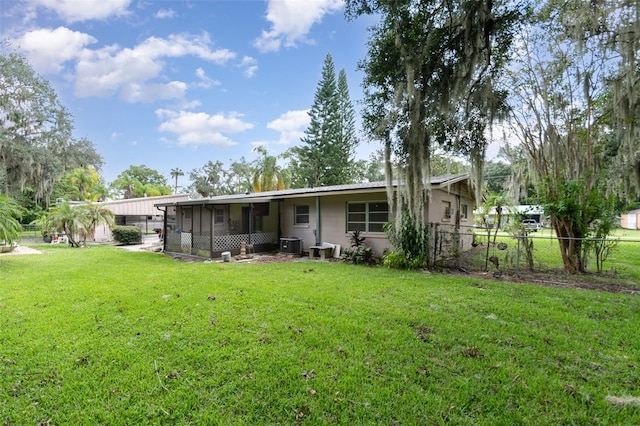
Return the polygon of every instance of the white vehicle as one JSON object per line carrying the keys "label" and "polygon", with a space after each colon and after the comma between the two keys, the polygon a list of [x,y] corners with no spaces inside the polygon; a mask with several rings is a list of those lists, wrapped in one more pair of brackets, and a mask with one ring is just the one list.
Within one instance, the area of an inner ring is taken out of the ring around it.
{"label": "white vehicle", "polygon": [[539,223],[534,219],[526,219],[521,222],[521,224],[522,228],[527,231],[531,231],[536,232],[540,229],[542,228],[541,224]]}

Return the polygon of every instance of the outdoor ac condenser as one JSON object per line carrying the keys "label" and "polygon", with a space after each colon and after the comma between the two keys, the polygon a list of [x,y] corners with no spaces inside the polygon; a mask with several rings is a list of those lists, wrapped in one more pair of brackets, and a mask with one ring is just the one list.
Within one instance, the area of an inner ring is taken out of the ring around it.
{"label": "outdoor ac condenser", "polygon": [[284,253],[293,254],[301,254],[301,240],[298,238],[294,238],[288,237],[290,238],[280,238],[280,252]]}

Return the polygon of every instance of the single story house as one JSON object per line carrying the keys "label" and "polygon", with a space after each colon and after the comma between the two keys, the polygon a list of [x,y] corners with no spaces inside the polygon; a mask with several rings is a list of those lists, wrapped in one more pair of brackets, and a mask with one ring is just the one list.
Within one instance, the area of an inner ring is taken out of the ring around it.
{"label": "single story house", "polygon": [[636,209],[625,213],[620,216],[620,226],[625,229],[635,230],[640,229],[640,209]]}
{"label": "single story house", "polygon": [[[158,203],[172,203],[189,199],[187,194],[177,194],[173,195],[136,198],[108,201],[95,203],[114,212],[116,225],[123,226],[137,226],[145,233],[158,229],[163,229],[164,212],[154,206]],[[94,240],[98,242],[112,241],[113,239],[110,228],[104,224],[96,226]]]}
{"label": "single story house", "polygon": [[[388,204],[385,182],[372,182],[355,184],[229,195],[206,198],[156,203],[156,207],[164,211],[164,251],[170,253],[182,253],[207,258],[219,257],[224,252],[239,253],[243,241],[256,251],[279,247],[280,251],[291,253],[309,252],[310,247],[326,242],[344,247],[350,247],[350,237],[354,231],[360,231],[365,243],[381,256],[385,248],[392,248],[383,230],[384,225],[395,217]],[[432,194],[428,209],[425,213],[427,222],[453,230],[472,225],[474,200],[468,173],[431,177]]]}

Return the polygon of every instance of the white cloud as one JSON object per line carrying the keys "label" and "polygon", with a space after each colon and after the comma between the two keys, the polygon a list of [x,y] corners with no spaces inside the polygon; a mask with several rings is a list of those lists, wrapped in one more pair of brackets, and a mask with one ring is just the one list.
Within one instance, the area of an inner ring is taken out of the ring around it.
{"label": "white cloud", "polygon": [[108,96],[118,93],[125,99],[132,102],[136,100],[148,100],[152,97],[143,94],[156,89],[161,88],[155,99],[174,98],[184,93],[186,86],[173,82],[161,86],[147,82],[159,77],[165,66],[164,59],[191,55],[222,65],[235,57],[235,53],[225,49],[211,50],[211,42],[207,34],[196,36],[185,34],[177,34],[166,38],[150,37],[133,48],[124,48],[114,45],[95,50],[84,49],[81,53],[76,68],[76,94],[83,97],[96,96]]}
{"label": "white cloud", "polygon": [[39,29],[25,33],[20,37],[15,40],[16,45],[23,51],[35,69],[42,73],[58,73],[62,71],[64,62],[76,59],[79,53],[84,47],[97,41],[95,38],[87,34],[71,30],[65,27],[59,27],[53,30],[49,29]]}
{"label": "white cloud", "polygon": [[188,55],[196,56],[206,60],[209,60],[221,65],[234,58],[236,54],[226,49],[211,50],[210,45],[212,44],[209,36],[206,32],[199,36],[186,34],[177,34],[171,35],[167,38],[150,37],[140,44],[134,49],[136,53],[153,58],[162,57],[178,57]]}
{"label": "white cloud", "polygon": [[238,66],[244,69],[243,73],[246,77],[250,78],[254,76],[258,69],[257,62],[255,58],[248,56],[244,56],[241,62]]}
{"label": "white cloud", "polygon": [[187,88],[187,84],[179,81],[173,81],[166,84],[147,84],[149,85],[132,83],[125,86],[120,90],[120,95],[123,100],[133,103],[142,102],[151,102],[162,99],[180,99],[184,98]]}
{"label": "white cloud", "polygon": [[31,0],[25,4],[31,7],[41,6],[54,11],[59,16],[68,23],[90,20],[101,20],[116,16],[123,16],[129,14],[128,7],[131,0],[56,0]]}
{"label": "white cloud", "polygon": [[221,85],[220,81],[211,78],[206,75],[206,73],[203,68],[199,67],[200,68],[197,68],[195,73],[198,78],[201,82],[194,84],[198,87],[207,89],[211,87],[212,86],[217,86]]}
{"label": "white cloud", "polygon": [[334,13],[343,7],[343,0],[268,0],[266,19],[271,23],[271,28],[268,32],[263,30],[261,36],[254,40],[253,45],[262,52],[278,51],[281,46],[292,47],[298,42],[309,42],[307,35],[313,25],[321,21],[324,15]]}
{"label": "white cloud", "polygon": [[288,144],[294,142],[298,142],[304,135],[304,131],[310,122],[310,118],[308,114],[308,110],[298,110],[296,111],[288,111],[276,119],[268,123],[267,127],[280,133],[279,143],[284,144]]}
{"label": "white cloud", "polygon": [[170,19],[175,17],[176,13],[173,9],[169,8],[170,9],[160,9],[160,10],[156,12],[155,17],[158,19]]}
{"label": "white cloud", "polygon": [[231,146],[237,144],[224,134],[233,133],[239,133],[252,128],[253,124],[246,122],[242,120],[243,115],[237,112],[219,113],[212,115],[202,112],[174,111],[163,109],[158,109],[155,114],[163,121],[159,127],[159,131],[176,134],[180,145],[208,145]]}

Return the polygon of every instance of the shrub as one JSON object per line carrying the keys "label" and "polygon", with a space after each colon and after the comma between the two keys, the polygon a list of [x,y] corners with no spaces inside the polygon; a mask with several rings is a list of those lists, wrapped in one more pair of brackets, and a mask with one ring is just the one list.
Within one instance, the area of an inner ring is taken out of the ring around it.
{"label": "shrub", "polygon": [[355,248],[359,248],[364,245],[365,237],[360,237],[361,231],[357,230],[353,231],[350,237],[350,239],[351,247]]}
{"label": "shrub", "polygon": [[118,226],[113,229],[112,233],[115,241],[122,245],[138,244],[142,243],[142,230],[135,226]]}
{"label": "shrub", "polygon": [[346,263],[369,265],[376,265],[378,261],[372,248],[364,246],[361,246],[357,248],[348,248],[344,249],[340,257],[340,259]]}
{"label": "shrub", "polygon": [[404,252],[400,250],[393,250],[391,251],[387,251],[383,256],[383,266],[388,268],[413,270],[422,268],[424,265],[424,260],[420,258],[410,257]]}
{"label": "shrub", "polygon": [[425,225],[414,220],[408,212],[404,212],[399,228],[394,222],[388,222],[384,228],[386,235],[395,248],[395,250],[385,254],[384,258],[389,258],[384,264],[388,267],[400,269],[417,269],[422,267],[426,261],[426,248],[428,244],[429,233]]}

